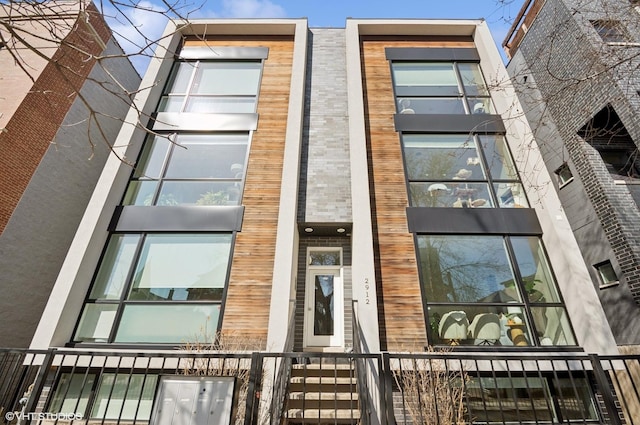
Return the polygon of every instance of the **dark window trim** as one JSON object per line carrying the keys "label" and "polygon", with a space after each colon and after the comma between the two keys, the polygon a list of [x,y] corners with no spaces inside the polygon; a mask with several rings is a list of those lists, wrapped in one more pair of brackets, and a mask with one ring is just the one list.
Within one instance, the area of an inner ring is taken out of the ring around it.
{"label": "dark window trim", "polygon": [[[620,285],[620,279],[613,265],[610,260],[605,260],[593,265],[598,277],[599,289],[604,289]],[[601,267],[605,266],[609,265],[616,277],[616,281],[611,281],[605,282],[601,272]]]}
{"label": "dark window trim", "polygon": [[542,229],[537,217],[535,209],[529,208],[444,208],[422,207],[406,207],[409,232],[415,233],[444,234],[458,235],[463,234],[477,235],[484,234],[542,235]]}
{"label": "dark window trim", "polygon": [[385,52],[386,60],[403,60],[408,61],[412,60],[433,61],[456,61],[479,62],[480,56],[475,48],[447,48],[439,47],[435,48],[425,47],[386,47]]}
{"label": "dark window trim", "polygon": [[164,231],[181,232],[198,232],[241,231],[243,222],[244,206],[237,206],[118,206],[108,230],[118,232],[160,232]]}
{"label": "dark window trim", "polygon": [[470,133],[485,134],[489,133],[498,134],[502,134],[506,133],[506,129],[500,115],[484,114],[395,114],[394,117],[395,130],[399,132],[445,133]]}
{"label": "dark window trim", "polygon": [[[556,175],[558,183],[558,188],[561,189],[566,186],[570,183],[574,181],[574,177],[569,166],[567,162],[565,162],[561,165],[555,171],[554,169],[554,174]],[[571,176],[571,177],[565,180],[563,180],[562,175],[562,171],[566,169],[567,171],[568,169]]]}

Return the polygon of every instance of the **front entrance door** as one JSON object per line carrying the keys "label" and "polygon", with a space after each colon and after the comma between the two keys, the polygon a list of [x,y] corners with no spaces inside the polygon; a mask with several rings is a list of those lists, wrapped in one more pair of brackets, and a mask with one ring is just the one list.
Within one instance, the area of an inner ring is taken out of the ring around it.
{"label": "front entrance door", "polygon": [[307,276],[305,288],[305,307],[304,324],[305,334],[304,343],[305,347],[342,347],[344,343],[344,295],[342,278],[341,255],[341,250],[337,248],[327,249],[312,248],[308,250]]}

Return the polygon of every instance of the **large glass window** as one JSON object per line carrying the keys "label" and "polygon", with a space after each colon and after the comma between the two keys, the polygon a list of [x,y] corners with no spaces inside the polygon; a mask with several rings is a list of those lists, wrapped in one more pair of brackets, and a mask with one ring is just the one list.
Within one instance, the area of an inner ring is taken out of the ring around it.
{"label": "large glass window", "polygon": [[392,72],[397,103],[398,113],[405,114],[491,114],[495,113],[491,100],[478,63],[395,61],[392,64]]}
{"label": "large glass window", "polygon": [[191,61],[177,62],[172,72],[168,86],[159,106],[158,112],[187,112],[210,113],[254,113],[256,108],[256,100],[258,95],[262,65],[262,61]]}
{"label": "large glass window", "polygon": [[540,376],[523,377],[473,377],[466,384],[466,406],[470,415],[476,422],[489,424],[520,423],[565,423],[571,421],[585,423],[582,421],[595,422],[599,420],[594,396],[587,376],[575,376],[567,377],[557,374],[553,377]]}
{"label": "large glass window", "polygon": [[417,239],[421,274],[422,291],[427,311],[431,339],[435,344],[524,346],[575,345],[575,340],[564,308],[540,241],[538,237],[517,237],[461,235],[419,235]]}
{"label": "large glass window", "polygon": [[248,133],[234,134],[181,134],[169,136],[151,136],[145,145],[139,161],[131,180],[123,202],[126,205],[158,205],[163,206],[186,205],[239,205],[241,200],[249,138]]}
{"label": "large glass window", "polygon": [[500,135],[436,134],[402,134],[402,143],[409,187],[411,205],[419,207],[502,208],[529,207],[525,195],[504,137]]}
{"label": "large glass window", "polygon": [[186,342],[203,333],[212,334],[217,330],[229,265],[232,236],[229,232],[212,234],[116,234],[112,235],[95,278],[77,328],[74,340],[81,342],[178,343]]}
{"label": "large glass window", "polygon": [[128,373],[121,374],[106,372],[101,374],[97,380],[97,374],[92,372],[78,372],[76,373],[62,373],[55,388],[49,411],[57,413],[76,414],[85,418],[134,421],[149,421],[157,382],[157,375]]}

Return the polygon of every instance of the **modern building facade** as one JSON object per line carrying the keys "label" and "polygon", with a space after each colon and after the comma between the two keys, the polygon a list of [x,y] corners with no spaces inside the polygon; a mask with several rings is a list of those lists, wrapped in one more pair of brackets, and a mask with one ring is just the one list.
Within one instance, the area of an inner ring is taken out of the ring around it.
{"label": "modern building facade", "polygon": [[[345,28],[309,28],[305,19],[276,20],[202,20],[170,23],[156,58],[151,63],[128,119],[134,122],[140,109],[149,114],[148,132],[126,122],[116,139],[117,151],[107,161],[61,270],[28,352],[22,357],[26,376],[36,370],[24,411],[71,413],[100,421],[181,424],[204,421],[220,423],[415,423],[428,414],[444,423],[481,421],[490,423],[583,421],[601,423],[611,417],[633,418],[637,405],[622,398],[623,383],[598,360],[619,352],[557,194],[539,189],[551,184],[552,175],[538,165],[543,161],[484,20],[347,20]],[[412,389],[406,377],[439,376],[443,393],[425,404]],[[134,170],[117,157],[137,158]],[[433,354],[431,346],[447,353]]]}
{"label": "modern building facade", "polygon": [[635,1],[590,2],[554,0],[550,1],[526,1],[505,42],[505,47],[510,57],[508,68],[541,151],[546,168],[555,175],[552,187],[557,191],[577,240],[617,342],[627,350],[637,351],[640,335],[639,285],[640,281],[640,171],[638,157],[638,143],[640,139],[638,59],[640,18]]}
{"label": "modern building facade", "polygon": [[[80,2],[71,1],[36,6],[19,3],[0,6],[0,17],[16,32],[12,34],[3,26],[0,48],[0,249],[0,338],[3,346],[25,347],[29,345],[46,302],[97,180],[130,105],[130,99],[113,91],[115,78],[125,89],[133,91],[139,86],[140,78],[114,40],[101,15],[91,6],[85,9]],[[94,56],[91,60],[81,51]],[[97,56],[105,58],[98,63]],[[90,110],[99,112],[90,116]]]}

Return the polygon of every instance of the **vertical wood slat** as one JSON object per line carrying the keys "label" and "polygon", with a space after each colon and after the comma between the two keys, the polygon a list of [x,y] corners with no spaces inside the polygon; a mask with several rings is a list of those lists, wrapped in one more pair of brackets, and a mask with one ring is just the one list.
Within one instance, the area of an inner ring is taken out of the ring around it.
{"label": "vertical wood slat", "polygon": [[374,203],[374,244],[376,248],[376,271],[380,293],[379,305],[383,304],[380,315],[380,328],[382,344],[390,350],[413,348],[422,349],[427,342],[423,307],[413,235],[408,230],[406,214],[408,198],[399,133],[395,131],[393,116],[396,112],[390,69],[390,65],[385,56],[385,47],[474,47],[472,42],[437,40],[423,40],[399,41],[364,38],[361,42],[366,127],[370,160],[370,173]]}
{"label": "vertical wood slat", "polygon": [[[223,332],[247,338],[247,343],[266,342],[270,306],[282,172],[293,56],[293,37],[268,37],[225,37],[218,40],[207,40],[207,44],[215,46],[269,47],[269,53],[264,65],[257,108],[258,116],[258,127],[252,136],[242,203],[245,207],[242,231],[237,234],[232,261],[222,326]],[[283,308],[288,301],[283,299]]]}

